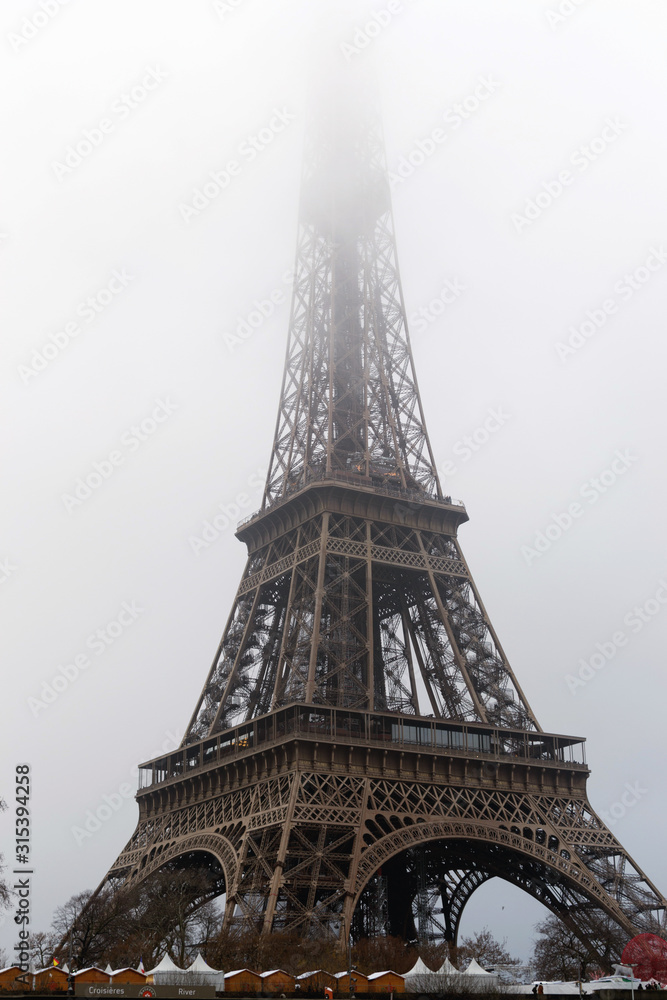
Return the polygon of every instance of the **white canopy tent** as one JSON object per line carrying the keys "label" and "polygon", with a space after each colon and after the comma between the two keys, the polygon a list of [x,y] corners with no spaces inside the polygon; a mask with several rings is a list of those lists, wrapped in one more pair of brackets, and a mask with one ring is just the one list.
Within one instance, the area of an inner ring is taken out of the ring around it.
{"label": "white canopy tent", "polygon": [[458,970],[447,957],[436,972],[432,972],[420,958],[413,968],[405,974],[406,991],[412,992],[433,993],[459,992],[464,993],[480,993],[497,990],[499,983],[499,977],[497,973],[491,973],[482,968],[474,958],[465,970]]}
{"label": "white canopy tent", "polygon": [[466,976],[466,984],[476,992],[484,992],[488,990],[496,990],[499,983],[499,975],[496,973],[491,973],[486,970],[473,958],[468,966],[461,975]]}
{"label": "white canopy tent", "polygon": [[186,971],[188,985],[212,985],[218,991],[224,991],[224,972],[220,970],[216,970],[207,964],[200,952]]}
{"label": "white canopy tent", "polygon": [[167,953],[156,967],[147,971],[146,975],[152,977],[154,985],[183,986],[211,985],[218,991],[224,991],[224,973],[209,966],[199,953],[191,965],[186,969],[179,968]]}
{"label": "white canopy tent", "polygon": [[416,963],[409,971],[404,974],[406,992],[422,993],[439,992],[442,985],[442,977],[437,973],[432,971],[419,956]]}
{"label": "white canopy tent", "polygon": [[164,972],[183,972],[184,970],[175,965],[175,964],[167,952],[155,968],[146,971],[146,975],[153,975]]}
{"label": "white canopy tent", "polygon": [[185,971],[174,964],[167,952],[160,962],[152,969],[147,971],[145,975],[153,977],[153,981],[155,985],[175,985],[182,984],[184,980]]}
{"label": "white canopy tent", "polygon": [[451,962],[447,956],[442,965],[438,970],[438,975],[451,976],[457,976],[461,974]]}

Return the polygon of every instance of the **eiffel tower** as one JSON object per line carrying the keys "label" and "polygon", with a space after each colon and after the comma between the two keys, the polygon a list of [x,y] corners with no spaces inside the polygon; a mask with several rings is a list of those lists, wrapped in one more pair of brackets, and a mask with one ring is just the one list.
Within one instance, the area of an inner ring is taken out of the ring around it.
{"label": "eiffel tower", "polygon": [[344,951],[350,937],[388,933],[454,945],[465,904],[480,885],[494,876],[520,887],[564,920],[604,963],[610,958],[604,928],[612,925],[627,937],[659,926],[667,903],[590,806],[583,738],[543,732],[503,651],[458,543],[458,528],[468,520],[465,507],[443,494],[426,428],[413,362],[399,277],[380,119],[375,107],[341,97],[340,88],[322,104],[306,136],[294,286],[285,366],[269,471],[260,510],[238,525],[237,536],[248,548],[248,561],[206,683],[179,750],[141,765],[138,827],[104,880],[119,889],[138,884],[169,864],[201,869],[211,876],[206,898],[226,893],[225,926],[230,929],[334,936]]}

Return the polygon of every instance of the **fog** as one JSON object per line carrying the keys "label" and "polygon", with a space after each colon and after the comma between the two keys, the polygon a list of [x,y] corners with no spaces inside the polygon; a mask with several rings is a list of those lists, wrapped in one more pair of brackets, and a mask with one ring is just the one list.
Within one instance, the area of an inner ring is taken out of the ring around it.
{"label": "fog", "polygon": [[[348,67],[374,80],[382,108],[402,285],[427,426],[444,490],[465,502],[471,519],[458,535],[488,612],[532,708],[546,731],[587,737],[590,801],[659,889],[665,891],[663,730],[667,612],[664,313],[667,273],[665,8],[655,0],[383,0],[379,2],[106,0],[3,0],[0,75],[4,95],[0,250],[3,266],[3,530],[0,539],[0,601],[3,624],[3,712],[0,792],[10,806],[0,819],[0,852],[12,863],[15,765],[31,766],[32,928],[47,929],[55,906],[101,880],[136,827],[136,764],[179,743],[201,691],[246,560],[233,526],[259,506],[273,436],[287,333],[306,113],[314,90]],[[463,934],[488,926],[516,954],[527,959],[540,904],[496,881],[476,892],[462,919]],[[11,912],[5,913],[0,942],[10,953],[16,939]]]}

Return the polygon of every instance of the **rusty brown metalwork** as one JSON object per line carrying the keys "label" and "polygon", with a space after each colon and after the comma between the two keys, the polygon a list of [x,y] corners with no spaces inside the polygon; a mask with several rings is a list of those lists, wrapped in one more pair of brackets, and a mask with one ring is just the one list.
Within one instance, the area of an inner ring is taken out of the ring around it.
{"label": "rusty brown metalwork", "polygon": [[236,535],[248,547],[248,560],[218,651],[179,751],[142,765],[138,829],[106,877],[131,885],[179,858],[216,860],[226,890],[226,926],[335,935],[344,949],[350,935],[389,932],[455,943],[461,914],[472,891],[495,875],[525,889],[564,919],[601,957],[605,953],[601,923],[610,920],[629,935],[656,925],[667,903],[592,809],[587,801],[583,739],[542,732],[499,643],[459,546],[458,529],[468,518],[463,505],[443,495],[429,443],[412,359],[398,271],[381,132],[375,111],[358,107],[341,117],[332,99],[309,134],[301,204],[294,291],[282,392],[269,472],[261,509],[241,524]]}

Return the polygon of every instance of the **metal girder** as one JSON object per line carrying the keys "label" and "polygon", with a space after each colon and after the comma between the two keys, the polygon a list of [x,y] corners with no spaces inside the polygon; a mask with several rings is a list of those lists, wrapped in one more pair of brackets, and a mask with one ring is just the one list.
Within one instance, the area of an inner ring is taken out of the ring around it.
{"label": "metal girder", "polygon": [[[341,128],[335,103],[321,110],[309,136],[302,190],[293,297],[283,383],[272,456],[262,508],[266,508],[309,480],[336,471],[394,481],[404,489],[415,487],[429,495],[442,496],[426,430],[411,353],[397,267],[389,193],[379,118],[371,108],[347,120],[347,128]],[[324,177],[327,185],[326,204],[318,203]]]}
{"label": "metal girder", "polygon": [[463,507],[442,494],[419,398],[398,272],[379,118],[359,103],[339,114],[334,102],[325,105],[308,135],[288,344],[272,455],[261,511],[238,528],[250,554],[219,648],[179,751],[145,766],[150,780],[139,793],[140,819],[137,830],[108,875],[115,885],[134,885],[179,858],[213,857],[225,882],[227,928],[334,935],[344,948],[350,935],[396,930],[455,941],[461,914],[472,892],[487,878],[500,877],[522,888],[557,913],[604,959],[603,922],[610,921],[628,935],[654,928],[667,903],[588,804],[584,763],[565,754],[582,741],[543,734],[496,635],[459,547],[456,528],[468,518]]}
{"label": "metal girder", "polygon": [[109,875],[134,885],[177,857],[208,853],[216,859],[224,878],[227,901],[225,920],[229,928],[269,932],[280,930],[333,936],[343,943],[349,933],[399,933],[455,943],[461,915],[469,897],[482,882],[497,876],[525,890],[564,919],[603,961],[606,923],[615,925],[627,936],[656,927],[667,903],[589,806],[585,793],[586,770],[576,765],[555,764],[551,769],[536,768],[530,757],[512,757],[497,767],[485,766],[478,753],[444,753],[435,763],[430,753],[402,746],[370,746],[361,739],[343,743],[334,735],[307,739],[295,733],[226,763],[216,761],[164,786],[157,782],[139,794],[142,821]]}
{"label": "metal girder", "polygon": [[382,709],[412,713],[429,708],[436,717],[485,722],[525,729],[540,729],[500,646],[454,537],[364,518],[324,513],[257,550],[249,561],[224,637],[185,740],[190,742],[221,731],[292,701],[364,709]]}

